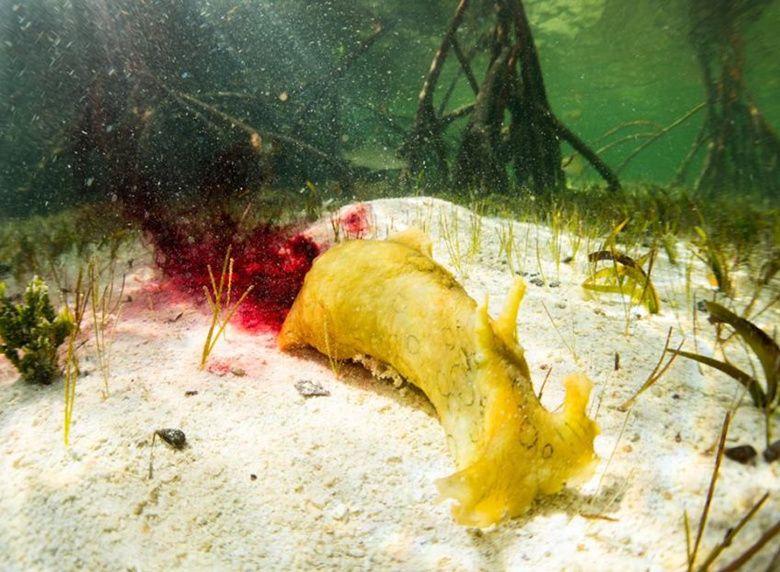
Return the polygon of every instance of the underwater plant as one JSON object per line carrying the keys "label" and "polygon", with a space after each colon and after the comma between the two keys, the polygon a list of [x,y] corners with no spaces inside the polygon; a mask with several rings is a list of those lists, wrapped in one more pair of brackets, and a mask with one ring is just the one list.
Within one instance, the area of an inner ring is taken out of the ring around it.
{"label": "underwater plant", "polygon": [[484,206],[481,202],[476,202],[469,206],[469,244],[468,255],[472,258],[476,256],[482,249],[482,229],[484,217]]}
{"label": "underwater plant", "polygon": [[[687,571],[705,572],[711,569],[713,564],[726,548],[730,546],[737,535],[753,518],[770,496],[769,492],[764,493],[742,516],[737,523],[729,527],[722,541],[717,544],[705,557],[703,562],[697,566],[697,559],[707,524],[725,450],[725,444],[733,414],[729,411],[725,415],[721,429],[713,468],[701,514],[696,529],[695,538],[691,533],[691,523],[686,509],[683,515],[683,521],[686,544]],[[780,519],[762,534],[758,539],[736,558],[725,566],[720,568],[721,571],[735,571],[740,569],[766,545],[774,539],[780,532]],[[771,564],[768,570],[775,568]]]}
{"label": "underwater plant", "polygon": [[415,228],[385,240],[350,241],[333,247],[316,260],[282,328],[278,343],[282,350],[309,345],[337,360],[359,359],[368,355],[421,389],[435,406],[458,470],[437,483],[442,496],[454,499],[453,515],[460,524],[484,527],[524,513],[538,494],[552,494],[590,474],[596,458],[592,444],[599,428],[586,414],[592,383],[582,374],[565,378],[566,395],[561,412],[548,412],[536,397],[522,347],[518,343],[516,331],[517,312],[525,291],[525,283],[518,278],[498,319],[489,318],[486,302],[478,306],[452,275],[431,258],[431,244],[427,236]]}
{"label": "underwater plant", "polygon": [[514,225],[511,221],[501,225],[496,230],[499,248],[498,249],[498,256],[500,260],[503,254],[509,275],[514,275],[516,271],[514,260],[515,241],[514,236]]}
{"label": "underwater plant", "polygon": [[[664,364],[664,359],[669,349],[673,328],[670,326],[663,349],[655,366],[638,390],[622,404],[618,406],[618,410],[625,411],[632,407],[638,397],[661,379],[674,362],[678,354],[673,352]],[[684,342],[684,337],[678,345],[677,349],[678,353]]]}
{"label": "underwater plant", "polygon": [[255,285],[250,285],[231,307],[231,295],[232,291],[234,259],[229,256],[232,248],[228,247],[223,263],[218,285],[215,279],[210,264],[208,270],[211,283],[211,293],[204,285],[203,289],[212,314],[211,322],[201,355],[200,368],[203,369],[216,343],[240,305],[253,289]]}
{"label": "underwater plant", "polygon": [[[588,290],[599,292],[619,293],[623,296],[627,294],[632,303],[644,304],[651,314],[657,314],[660,310],[660,300],[650,279],[655,251],[653,250],[645,257],[639,260],[635,260],[626,254],[611,250],[601,250],[589,254],[588,259],[594,266],[601,261],[611,261],[612,265],[596,270],[583,282],[582,287]],[[642,264],[648,256],[650,260],[647,274],[642,268]]]}
{"label": "underwater plant", "polygon": [[761,365],[764,375],[764,382],[763,387],[756,377],[740,369],[727,361],[721,361],[714,358],[695,353],[677,350],[667,350],[681,356],[714,368],[728,375],[746,388],[755,406],[764,409],[768,412],[777,406],[778,390],[778,379],[780,379],[780,349],[775,341],[765,332],[750,321],[735,314],[716,302],[705,301],[705,305],[710,316],[709,321],[719,327],[724,324],[732,327],[736,333],[756,355]]}
{"label": "underwater plant", "polygon": [[73,327],[68,335],[66,342],[65,364],[64,369],[64,404],[63,427],[63,437],[65,446],[69,446],[71,424],[75,402],[75,392],[77,380],[80,373],[76,342],[81,332],[81,326],[86,312],[89,299],[89,293],[85,288],[83,268],[80,268],[73,292],[73,301],[71,305],[66,301],[69,312],[73,319]]}
{"label": "underwater plant", "polygon": [[112,209],[98,204],[71,208],[55,214],[3,221],[0,231],[0,260],[17,284],[27,283],[34,275],[42,276],[51,286],[52,295],[61,294],[75,280],[75,276],[70,276],[68,270],[73,266],[68,257],[86,261],[96,250],[105,250],[110,257],[116,258],[119,248],[136,236]]}
{"label": "underwater plant", "polygon": [[123,275],[118,290],[116,286],[116,253],[112,249],[106,270],[107,284],[101,288],[101,273],[94,258],[88,265],[86,292],[93,321],[95,344],[98,364],[103,381],[103,396],[108,398],[110,372],[111,350],[113,335],[119,321],[123,299],[125,284],[125,276]]}
{"label": "underwater plant", "polygon": [[698,226],[694,229],[697,234],[697,239],[694,243],[696,250],[694,253],[707,267],[711,273],[709,277],[711,283],[718,288],[719,291],[729,297],[733,297],[735,293],[729,266],[727,262],[726,257],[721,246],[714,241],[706,232],[703,228]]}
{"label": "underwater plant", "polygon": [[444,214],[440,215],[439,227],[443,242],[446,248],[451,264],[461,278],[465,278],[467,274],[465,263],[466,254],[461,245],[461,238],[460,225],[457,212],[453,209],[449,216]]}
{"label": "underwater plant", "polygon": [[38,384],[51,384],[60,373],[57,351],[74,327],[73,319],[66,307],[57,315],[48,296],[48,288],[41,278],[36,276],[29,283],[23,294],[21,303],[16,303],[5,295],[6,285],[0,281],[0,350],[20,373],[25,381]]}

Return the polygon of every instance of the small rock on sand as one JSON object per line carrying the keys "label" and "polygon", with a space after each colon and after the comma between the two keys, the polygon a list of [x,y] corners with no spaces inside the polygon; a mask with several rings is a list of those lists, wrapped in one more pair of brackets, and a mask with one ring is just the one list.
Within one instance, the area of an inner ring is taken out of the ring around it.
{"label": "small rock on sand", "polygon": [[320,383],[305,379],[295,382],[295,387],[304,398],[323,396],[329,396],[330,392],[324,388]]}

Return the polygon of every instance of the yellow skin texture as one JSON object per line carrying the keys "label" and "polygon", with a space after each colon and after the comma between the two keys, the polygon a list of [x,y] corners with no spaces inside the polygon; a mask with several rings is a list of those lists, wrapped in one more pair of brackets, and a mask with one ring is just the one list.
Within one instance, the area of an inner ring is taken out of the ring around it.
{"label": "yellow skin texture", "polygon": [[338,361],[364,354],[389,365],[426,394],[437,412],[459,471],[437,482],[441,496],[454,499],[453,514],[458,523],[473,526],[488,526],[524,512],[539,493],[557,493],[567,482],[590,475],[596,458],[592,445],[599,428],[585,414],[591,387],[590,381],[580,374],[565,378],[566,398],[560,413],[552,413],[543,408],[534,393],[523,351],[516,338],[517,311],[526,286],[519,279],[510,292],[504,312],[495,321],[488,316],[486,304],[478,307],[448,271],[432,260],[430,242],[421,231],[411,230],[384,241],[356,240],[334,246],[315,261],[279,335],[281,349],[310,346]]}

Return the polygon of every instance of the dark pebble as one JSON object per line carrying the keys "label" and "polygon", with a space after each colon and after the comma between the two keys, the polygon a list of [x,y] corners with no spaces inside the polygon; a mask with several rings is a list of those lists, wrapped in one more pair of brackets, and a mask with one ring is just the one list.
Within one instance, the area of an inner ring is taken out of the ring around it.
{"label": "dark pebble", "polygon": [[537,286],[542,287],[544,286],[544,283],[542,279],[540,278],[533,278],[529,280],[531,284],[533,284]]}
{"label": "dark pebble", "polygon": [[185,392],[185,396],[188,397],[198,395],[199,392],[196,390],[188,390],[186,391]]}
{"label": "dark pebble", "polygon": [[257,475],[255,474],[250,474],[250,480],[252,481],[256,481],[257,479]]}
{"label": "dark pebble", "polygon": [[763,452],[763,456],[766,461],[770,463],[780,458],[780,440],[777,440],[768,446]]}
{"label": "dark pebble", "polygon": [[180,450],[184,448],[186,444],[186,436],[184,432],[179,429],[166,428],[157,430],[156,433],[160,438],[175,449]]}
{"label": "dark pebble", "polygon": [[742,464],[746,464],[752,460],[757,455],[757,451],[750,445],[741,445],[739,446],[731,447],[725,449],[724,453],[726,457]]}
{"label": "dark pebble", "polygon": [[568,256],[564,258],[562,262],[566,264],[570,264],[573,260],[573,256]]}
{"label": "dark pebble", "polygon": [[551,288],[557,288],[561,286],[561,285],[560,281],[553,281],[548,284],[548,286]]}

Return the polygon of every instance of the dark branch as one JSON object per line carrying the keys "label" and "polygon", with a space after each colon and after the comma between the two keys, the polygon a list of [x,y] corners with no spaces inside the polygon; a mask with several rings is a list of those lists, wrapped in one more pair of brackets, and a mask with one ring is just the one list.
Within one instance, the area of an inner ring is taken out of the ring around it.
{"label": "dark branch", "polygon": [[453,36],[450,40],[451,45],[471,88],[475,95],[479,95],[479,85],[470,65],[469,57],[465,54],[463,52],[456,38]]}
{"label": "dark branch", "polygon": [[558,136],[568,143],[590,163],[608,184],[609,190],[618,190],[621,186],[618,177],[606,163],[581,139],[552,114],[548,112],[547,116]]}

